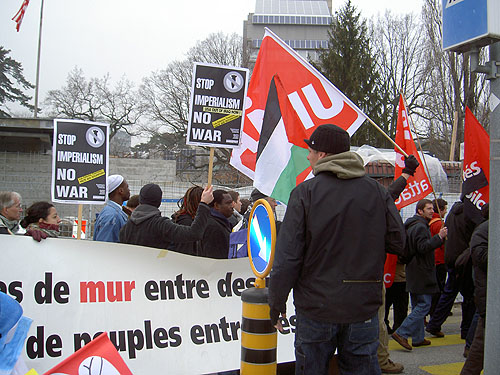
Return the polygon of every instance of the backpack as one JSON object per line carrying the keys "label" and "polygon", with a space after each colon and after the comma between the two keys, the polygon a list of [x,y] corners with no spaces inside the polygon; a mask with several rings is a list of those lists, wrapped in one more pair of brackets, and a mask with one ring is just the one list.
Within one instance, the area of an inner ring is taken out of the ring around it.
{"label": "backpack", "polygon": [[410,263],[413,258],[416,254],[409,244],[408,228],[409,229],[415,223],[412,223],[405,231],[406,236],[405,240],[404,255],[402,255],[398,256],[398,259],[401,264],[405,264],[406,265]]}

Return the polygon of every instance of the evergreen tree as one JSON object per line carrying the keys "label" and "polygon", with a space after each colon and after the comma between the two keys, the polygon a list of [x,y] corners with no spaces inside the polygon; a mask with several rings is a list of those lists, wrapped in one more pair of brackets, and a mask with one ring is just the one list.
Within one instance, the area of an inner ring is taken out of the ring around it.
{"label": "evergreen tree", "polygon": [[[376,68],[376,60],[371,47],[367,24],[355,6],[348,0],[342,8],[335,12],[329,34],[329,48],[321,51],[317,68],[367,115],[378,125],[383,128],[388,125],[381,123],[381,96],[378,90],[378,85],[380,78]],[[370,123],[366,122],[353,136],[351,142],[354,145],[368,144],[377,147],[387,147],[385,138]]]}
{"label": "evergreen tree", "polygon": [[1,46],[0,47],[0,116],[5,117],[11,117],[6,107],[5,108],[6,103],[12,103],[16,102],[21,105],[32,110],[33,106],[28,103],[31,98],[22,91],[35,87],[31,83],[26,80],[23,74],[23,69],[21,64],[9,56],[10,51]]}

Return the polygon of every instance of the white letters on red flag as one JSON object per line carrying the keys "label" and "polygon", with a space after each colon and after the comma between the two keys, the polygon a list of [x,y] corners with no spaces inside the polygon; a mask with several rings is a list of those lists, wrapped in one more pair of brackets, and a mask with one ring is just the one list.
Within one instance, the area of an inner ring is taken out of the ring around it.
{"label": "white letters on red flag", "polygon": [[16,28],[17,32],[19,32],[26,9],[29,3],[29,0],[24,0],[21,6],[21,7],[14,17],[12,19],[15,23],[16,21]]}
{"label": "white letters on red flag", "polygon": [[465,117],[464,143],[463,180],[462,193],[465,197],[464,202],[467,214],[474,220],[479,223],[482,219],[479,215],[481,208],[484,204],[489,202],[489,170],[490,162],[489,158],[490,152],[490,140],[488,134],[481,125],[472,113],[466,106]]}
{"label": "white letters on red flag", "polygon": [[[351,136],[367,118],[350,100],[310,64],[267,28],[262,43],[252,75],[247,93],[246,104],[246,110],[240,147],[233,150],[231,158],[231,165],[253,179],[255,170],[257,151],[267,97],[271,81],[274,75],[278,75],[291,105],[301,121],[291,125],[303,128],[295,134],[307,133],[308,138],[316,127],[322,124],[331,123],[344,128]],[[300,147],[307,148],[303,140],[293,136],[293,131],[288,132],[289,142]],[[290,129],[289,123],[286,128]]]}
{"label": "white letters on red flag", "polygon": [[117,375],[133,375],[127,366],[106,333],[103,333],[95,339],[74,353],[59,364],[43,375],[80,375],[84,374]]}
{"label": "white letters on red flag", "polygon": [[[409,155],[411,154],[415,156],[420,164],[414,175],[409,178],[407,182],[407,186],[395,202],[397,208],[400,209],[424,198],[433,191],[429,180],[411,134],[408,117],[408,113],[402,96],[400,96],[395,142]],[[404,161],[404,155],[395,147],[396,156],[395,167],[395,179],[399,178],[402,174],[402,170],[405,166]]]}

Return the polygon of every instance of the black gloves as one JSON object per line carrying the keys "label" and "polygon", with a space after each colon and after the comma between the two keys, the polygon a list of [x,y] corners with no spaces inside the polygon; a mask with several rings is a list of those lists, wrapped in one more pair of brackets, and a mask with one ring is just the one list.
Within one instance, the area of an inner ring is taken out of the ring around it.
{"label": "black gloves", "polygon": [[404,163],[405,161],[405,167],[402,171],[402,173],[406,173],[412,176],[414,176],[414,174],[419,164],[418,160],[412,155],[407,156],[409,157],[405,157]]}
{"label": "black gloves", "polygon": [[42,231],[34,229],[28,229],[26,233],[26,235],[28,235],[38,242],[41,242],[42,239],[46,239],[48,236],[47,234]]}

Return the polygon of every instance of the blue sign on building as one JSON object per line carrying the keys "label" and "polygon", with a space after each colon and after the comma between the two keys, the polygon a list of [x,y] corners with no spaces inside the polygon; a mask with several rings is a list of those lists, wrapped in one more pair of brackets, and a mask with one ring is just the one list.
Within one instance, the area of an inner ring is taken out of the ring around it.
{"label": "blue sign on building", "polygon": [[442,0],[443,8],[443,50],[454,50],[464,45],[478,40],[487,36],[489,32],[488,27],[488,0]]}

